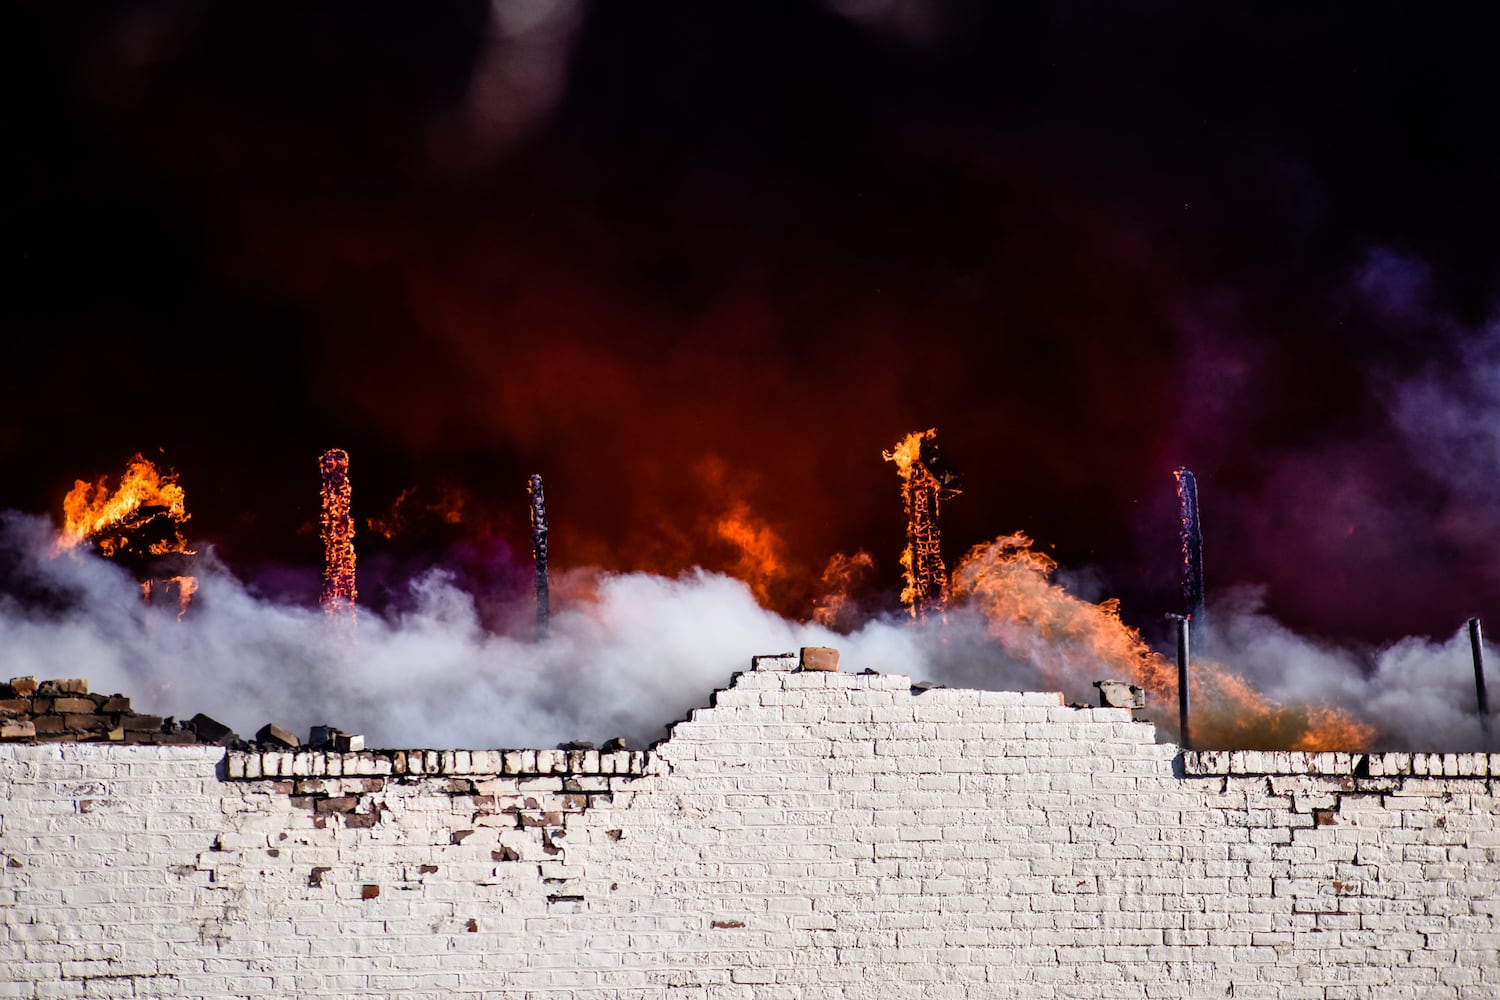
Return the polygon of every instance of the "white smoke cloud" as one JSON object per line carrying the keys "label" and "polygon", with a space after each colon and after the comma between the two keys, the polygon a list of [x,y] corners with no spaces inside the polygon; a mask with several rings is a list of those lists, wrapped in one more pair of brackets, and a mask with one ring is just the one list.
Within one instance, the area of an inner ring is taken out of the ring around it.
{"label": "white smoke cloud", "polygon": [[[440,569],[412,580],[406,609],[383,616],[361,608],[352,634],[318,609],[286,605],[256,595],[206,551],[195,569],[200,584],[187,613],[144,603],[139,585],[124,570],[84,550],[55,551],[55,530],[44,517],[5,514],[0,544],[11,578],[10,592],[0,597],[0,676],[84,677],[93,691],[130,695],[136,711],[187,718],[202,711],[248,738],[268,721],[303,734],[314,724],[363,733],[372,747],[542,747],[574,738],[599,743],[619,735],[638,748],[661,736],[664,726],[707,701],[757,654],[793,651],[808,644],[839,647],[845,669],[908,672],[925,664],[921,631],[876,621],[852,637],[789,621],[757,606],[746,584],[701,570],[673,579],[643,574],[590,574],[592,597],[554,610],[548,641],[493,634],[483,628],[473,598]],[[586,589],[564,577],[554,588],[562,594]]]}
{"label": "white smoke cloud", "polygon": [[[361,608],[352,636],[317,608],[284,604],[259,596],[206,552],[196,567],[200,588],[180,620],[175,607],[147,606],[130,574],[85,550],[56,550],[54,528],[46,518],[11,513],[0,516],[0,630],[0,676],[85,677],[93,691],[129,695],[137,711],[186,718],[202,711],[248,738],[269,721],[301,734],[323,723],[363,734],[371,747],[548,747],[573,738],[599,743],[618,735],[640,748],[661,737],[667,725],[701,706],[755,655],[793,651],[802,646],[834,646],[846,671],[869,669],[957,687],[1062,691],[1069,703],[1095,703],[1094,680],[1121,675],[1094,657],[1046,655],[1056,673],[1047,677],[1020,653],[1005,654],[987,635],[987,623],[970,607],[951,608],[945,621],[919,625],[904,617],[872,621],[850,635],[788,620],[758,606],[745,583],[699,570],[677,577],[573,571],[556,580],[555,594],[589,594],[558,602],[547,641],[486,630],[473,599],[443,570],[413,579],[403,610],[380,614]],[[1297,636],[1264,614],[1256,591],[1239,589],[1210,605],[1211,653],[1275,701],[1334,705],[1377,727],[1382,749],[1475,750],[1480,743],[1466,635],[1436,643],[1411,638],[1372,653],[1333,648]],[[1173,706],[1151,706],[1158,719]]]}

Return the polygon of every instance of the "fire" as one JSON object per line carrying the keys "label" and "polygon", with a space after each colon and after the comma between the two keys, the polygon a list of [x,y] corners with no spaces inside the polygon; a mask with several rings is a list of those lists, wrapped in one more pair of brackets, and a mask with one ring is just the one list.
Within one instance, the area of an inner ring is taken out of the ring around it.
{"label": "fire", "polygon": [[821,592],[814,605],[813,620],[818,624],[832,628],[850,629],[855,623],[849,620],[857,610],[853,605],[852,592],[874,572],[874,557],[861,549],[851,556],[841,552],[833,554],[820,576]]}
{"label": "fire", "polygon": [[177,619],[181,620],[198,588],[198,583],[196,577],[179,575],[160,579],[148,579],[142,582],[143,597],[149,605],[155,593],[160,590],[169,595],[175,595],[179,608]]}
{"label": "fire", "polygon": [[[1035,664],[1049,682],[1077,688],[1102,677],[1115,676],[1145,688],[1149,705],[1176,705],[1177,677],[1175,665],[1149,647],[1138,631],[1121,621],[1117,600],[1093,604],[1072,596],[1050,579],[1057,562],[1032,548],[1032,540],[1019,532],[972,548],[954,574],[954,597],[980,613],[991,638],[1012,657]],[[1223,664],[1198,658],[1191,666],[1194,745],[1245,748],[1341,749],[1351,751],[1369,748],[1375,731],[1337,709],[1324,706],[1287,706],[1266,698]],[[1175,729],[1176,718],[1161,717],[1158,723]]]}
{"label": "fire", "polygon": [[144,602],[150,605],[158,591],[174,595],[182,618],[198,585],[195,577],[179,571],[183,560],[196,554],[188,548],[180,528],[188,519],[183,488],[178,484],[176,472],[160,472],[153,463],[138,454],[132,457],[116,491],[110,492],[107,475],[92,483],[78,479],[63,501],[63,527],[58,539],[59,548],[73,548],[88,542],[104,557],[131,567],[140,578]]}
{"label": "fire", "polygon": [[342,449],[329,449],[320,458],[322,486],[321,532],[325,547],[325,564],[321,602],[329,616],[353,615],[356,596],[354,533],[354,524],[350,510],[351,489],[348,477],[349,456]]}
{"label": "fire", "polygon": [[754,515],[747,504],[737,500],[715,523],[715,530],[719,538],[733,546],[737,555],[731,574],[749,585],[759,602],[764,606],[770,604],[772,584],[785,573],[782,540],[768,523]]}
{"label": "fire", "polygon": [[907,521],[907,544],[900,559],[905,583],[901,597],[915,619],[922,620],[929,611],[941,613],[947,605],[948,575],[942,556],[938,517],[939,501],[958,495],[957,476],[942,466],[936,452],[935,427],[909,434],[891,450],[882,453],[885,460],[894,462],[903,484],[902,491]]}
{"label": "fire", "polygon": [[179,528],[189,517],[185,509],[185,495],[174,472],[160,473],[152,463],[137,453],[130,461],[117,489],[110,493],[107,475],[91,483],[79,479],[63,500],[64,523],[60,543],[66,547],[74,547],[87,540],[93,542],[104,557],[111,558],[137,548],[142,555],[163,555],[188,552]]}

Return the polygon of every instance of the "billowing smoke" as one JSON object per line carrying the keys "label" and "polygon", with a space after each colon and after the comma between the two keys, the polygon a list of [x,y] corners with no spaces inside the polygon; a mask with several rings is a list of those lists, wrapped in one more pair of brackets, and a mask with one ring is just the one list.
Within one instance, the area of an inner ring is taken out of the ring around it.
{"label": "billowing smoke", "polygon": [[[1081,641],[1084,625],[1125,628],[1109,611],[1067,594],[1055,583],[1033,578],[1026,586],[1050,593],[1051,617],[1075,615],[1078,621],[1008,620],[1001,631],[980,601],[951,607],[945,620],[914,624],[906,615],[871,620],[850,633],[788,620],[759,606],[746,583],[698,569],[678,576],[574,570],[560,576],[549,639],[535,639],[529,600],[517,603],[514,630],[486,625],[471,593],[447,570],[431,570],[408,582],[406,600],[360,616],[355,634],[332,627],[320,609],[265,598],[217,562],[211,550],[199,552],[198,589],[189,614],[147,605],[133,576],[88,551],[57,549],[55,528],[43,517],[9,513],[0,522],[0,569],[7,582],[0,600],[0,676],[86,677],[93,690],[131,695],[138,710],[185,718],[202,711],[249,737],[267,721],[301,732],[325,724],[364,734],[372,747],[542,747],[573,739],[597,742],[620,736],[639,748],[661,737],[667,725],[701,705],[754,655],[828,644],[841,650],[843,669],[900,673],[939,684],[996,689],[1061,690],[1070,703],[1095,704],[1094,680],[1128,676],[1105,647]],[[1373,652],[1334,648],[1300,638],[1264,614],[1256,591],[1239,589],[1220,598],[1209,610],[1214,627],[1207,653],[1275,703],[1333,706],[1374,727],[1381,749],[1475,750],[1480,744],[1466,635],[1438,643],[1411,638]],[[1147,711],[1171,738],[1171,706],[1157,704]]]}

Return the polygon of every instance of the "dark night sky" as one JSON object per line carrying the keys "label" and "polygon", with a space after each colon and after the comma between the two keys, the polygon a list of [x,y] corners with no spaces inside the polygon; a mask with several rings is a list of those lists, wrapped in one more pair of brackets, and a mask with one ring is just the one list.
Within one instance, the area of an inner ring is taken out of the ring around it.
{"label": "dark night sky", "polygon": [[1376,641],[1453,631],[1468,615],[1500,614],[1500,337],[1497,333],[1496,35],[1464,6],[1426,4],[833,2],[598,3],[496,0],[491,4],[34,4],[6,13],[7,193],[3,208],[5,383],[0,506],[55,514],[74,479],[117,475],[137,450],[180,474],[196,540],[251,577],[271,564],[318,564],[316,457],[329,446],[349,450],[357,513],[377,518],[411,488],[399,537],[361,549],[371,573],[469,544],[527,546],[525,476],[546,477],[556,564],[665,571],[736,563],[712,523],[737,508],[775,530],[785,567],[772,592],[781,611],[804,615],[815,578],[834,552],[870,551],[886,602],[898,591],[902,520],[896,475],[880,454],[907,433],[933,426],[966,491],[943,509],[947,559],[1000,534],[1024,530],[1147,630],[1177,603],[1176,465],[1196,472],[1202,501],[1208,590],[1260,583],[1276,616],[1308,634]]}

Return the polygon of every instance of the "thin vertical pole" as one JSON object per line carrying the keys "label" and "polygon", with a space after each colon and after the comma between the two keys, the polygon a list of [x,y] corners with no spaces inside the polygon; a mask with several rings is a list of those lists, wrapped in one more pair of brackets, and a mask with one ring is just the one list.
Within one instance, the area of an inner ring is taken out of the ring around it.
{"label": "thin vertical pole", "polygon": [[1190,617],[1183,615],[1171,615],[1177,624],[1177,650],[1180,739],[1182,749],[1191,749],[1189,717],[1190,702],[1189,697],[1189,664],[1190,660],[1189,639]]}
{"label": "thin vertical pole", "polygon": [[1480,619],[1476,617],[1468,619],[1469,634],[1474,668],[1477,705],[1485,750],[1491,746],[1491,733],[1489,711],[1484,668],[1483,643]]}

